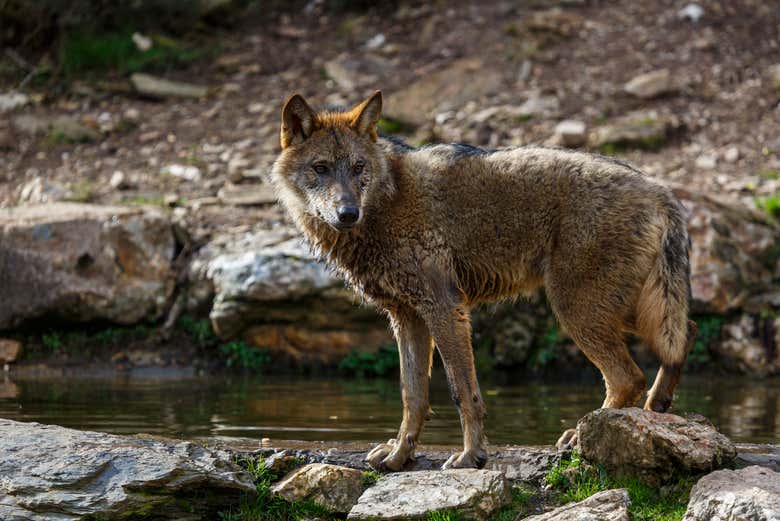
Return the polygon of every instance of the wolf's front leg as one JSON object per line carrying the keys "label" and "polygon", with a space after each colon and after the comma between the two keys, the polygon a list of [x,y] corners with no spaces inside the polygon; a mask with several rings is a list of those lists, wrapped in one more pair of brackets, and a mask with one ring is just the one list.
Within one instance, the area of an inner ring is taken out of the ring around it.
{"label": "wolf's front leg", "polygon": [[486,464],[487,454],[483,432],[483,421],[486,411],[477,380],[471,343],[470,313],[465,304],[458,302],[450,306],[441,307],[434,312],[426,315],[426,320],[444,364],[453,401],[458,408],[464,437],[464,452],[454,455],[443,465],[443,469],[452,468],[481,468]]}
{"label": "wolf's front leg", "polygon": [[429,410],[429,386],[433,347],[429,331],[425,323],[411,308],[389,310],[391,324],[399,347],[403,406],[403,419],[396,439],[389,440],[387,444],[380,444],[367,455],[366,460],[372,467],[381,470],[399,471],[405,463],[414,457],[414,448]]}

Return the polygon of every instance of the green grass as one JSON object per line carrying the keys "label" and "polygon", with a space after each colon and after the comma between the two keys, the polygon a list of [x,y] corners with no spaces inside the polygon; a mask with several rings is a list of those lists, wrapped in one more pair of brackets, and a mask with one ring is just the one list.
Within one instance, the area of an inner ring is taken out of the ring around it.
{"label": "green grass", "polygon": [[764,197],[756,198],[755,202],[757,208],[765,212],[769,216],[774,219],[780,219],[780,194]]}
{"label": "green grass", "polygon": [[363,483],[365,487],[369,487],[375,484],[382,476],[382,474],[372,470],[364,471],[362,475],[363,477]]}
{"label": "green grass", "polygon": [[297,521],[309,518],[318,518],[326,520],[339,519],[335,514],[311,501],[290,502],[278,497],[274,497],[271,492],[271,485],[280,478],[267,467],[263,457],[239,459],[238,464],[245,468],[253,478],[257,491],[257,497],[253,499],[245,498],[236,508],[221,512],[218,518],[223,521]]}
{"label": "green grass", "polygon": [[343,374],[349,376],[365,377],[384,376],[396,371],[400,366],[400,361],[397,347],[394,345],[387,345],[382,347],[375,353],[354,351],[345,357],[339,364],[339,371]]}
{"label": "green grass", "polygon": [[758,176],[764,179],[769,180],[775,180],[780,179],[780,170],[772,169],[765,169],[758,172]]}
{"label": "green grass", "polygon": [[178,327],[188,334],[195,343],[200,347],[212,347],[216,345],[219,339],[213,331],[209,320],[205,319],[198,319],[186,314],[181,316],[178,323]]}
{"label": "green grass", "polygon": [[488,521],[514,521],[520,514],[526,514],[530,501],[535,496],[535,491],[524,487],[514,487],[512,490],[512,499],[511,503],[488,518]]}
{"label": "green grass", "polygon": [[268,350],[247,344],[242,340],[236,340],[222,343],[214,332],[209,319],[198,319],[186,314],[179,319],[178,328],[187,334],[194,344],[202,349],[216,349],[224,361],[227,368],[244,369],[254,371],[260,371],[267,368],[272,363],[272,358]]}
{"label": "green grass", "polygon": [[219,351],[224,357],[227,368],[240,368],[248,370],[257,371],[263,370],[271,364],[272,360],[270,353],[266,350],[258,347],[252,346],[241,340],[224,343],[219,346]]}
{"label": "green grass", "polygon": [[611,478],[602,467],[586,464],[578,453],[574,451],[570,458],[563,458],[559,464],[549,471],[544,480],[559,493],[558,499],[561,504],[583,500],[598,492],[611,489],[623,488],[627,490],[631,499],[630,513],[634,521],[680,521],[685,513],[691,488],[697,479],[691,476],[679,477],[668,485],[658,488],[649,486],[634,478]]}
{"label": "green grass", "polygon": [[133,327],[108,327],[96,330],[92,329],[82,330],[49,330],[39,335],[35,334],[26,337],[24,343],[30,347],[25,356],[30,356],[32,359],[49,356],[56,353],[65,353],[91,356],[108,350],[113,347],[129,341],[147,338],[151,334],[152,330],[148,325],[140,324]]}
{"label": "green grass", "polygon": [[409,127],[396,120],[384,117],[381,117],[377,124],[378,128],[381,133],[390,135],[395,134],[409,132]]}
{"label": "green grass", "polygon": [[430,512],[426,518],[426,521],[463,521],[463,518],[455,511],[446,510],[444,511],[438,511]]}
{"label": "green grass", "polygon": [[132,40],[133,29],[127,29],[110,32],[74,31],[68,34],[62,42],[59,59],[63,74],[68,78],[89,73],[112,71],[121,74],[126,74],[143,70],[158,70],[167,67],[185,65],[203,56],[203,51],[189,48],[170,38],[159,36],[153,38],[153,45],[148,51],[140,51]]}

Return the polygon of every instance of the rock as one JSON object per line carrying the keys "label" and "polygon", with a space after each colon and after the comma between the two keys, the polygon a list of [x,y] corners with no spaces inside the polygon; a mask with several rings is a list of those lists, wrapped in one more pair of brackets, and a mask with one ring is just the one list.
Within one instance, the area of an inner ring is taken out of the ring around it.
{"label": "rock", "polygon": [[714,169],[717,165],[717,157],[713,154],[703,154],[698,157],[695,161],[695,167],[701,169],[706,170],[710,170]]}
{"label": "rock", "polygon": [[624,85],[624,91],[633,96],[643,99],[651,99],[674,90],[671,75],[669,69],[660,69],[636,76]]}
{"label": "rock", "polygon": [[104,320],[122,324],[132,324],[144,319],[159,318],[172,292],[171,265],[174,255],[174,239],[170,224],[164,214],[154,209],[129,208],[68,203],[56,204],[0,209],[0,302],[0,330],[14,327],[31,320],[49,318],[65,319],[70,323]]}
{"label": "rock", "polygon": [[161,169],[161,174],[170,175],[192,182],[198,182],[202,179],[202,174],[199,168],[193,165],[170,164]]}
{"label": "rock", "polygon": [[629,513],[630,500],[628,491],[624,489],[613,489],[596,493],[582,501],[570,503],[543,514],[522,518],[527,521],[568,521],[572,520],[593,521],[630,521],[631,517]]}
{"label": "rock", "polygon": [[539,116],[555,114],[559,109],[560,102],[559,102],[558,98],[552,95],[543,95],[538,92],[534,92],[529,97],[518,109],[518,116],[525,118]]}
{"label": "rock", "polygon": [[255,345],[304,361],[335,362],[354,350],[375,350],[391,341],[386,322],[373,308],[358,305],[354,293],[344,288],[344,282],[315,258],[303,244],[297,231],[286,229],[216,237],[211,244],[201,249],[191,265],[190,280],[195,281],[190,293],[198,296],[200,303],[193,306],[210,305],[214,296],[210,316],[215,330],[224,338],[242,337]]}
{"label": "rock", "polygon": [[0,491],[0,518],[9,521],[33,519],[67,521],[87,518],[104,519],[142,518],[153,512],[156,520],[183,520],[216,519],[219,511],[239,502],[242,496],[257,494],[250,476],[231,462],[226,453],[207,450],[192,443],[146,437],[126,437],[94,432],[84,432],[58,427],[0,419]]}
{"label": "rock", "polygon": [[41,117],[30,114],[20,114],[12,119],[12,125],[15,130],[23,134],[34,136],[39,136],[45,134],[50,127],[50,121]]}
{"label": "rock", "polygon": [[109,186],[114,189],[120,190],[124,190],[129,188],[132,186],[127,177],[122,171],[116,170],[112,175],[109,181]]}
{"label": "rock", "polygon": [[[286,441],[274,448],[264,444],[260,452],[266,459],[267,466],[275,465],[278,457],[282,460],[292,459],[300,464],[317,463],[325,463],[363,470],[371,470],[365,460],[366,453],[374,447],[370,444],[348,444],[341,442],[304,442]],[[562,453],[553,446],[500,446],[491,448],[485,469],[503,473],[508,480],[534,486],[541,484],[548,472],[560,462]],[[418,447],[414,459],[404,467],[404,471],[418,471],[439,470],[443,464],[453,453],[449,450]],[[244,439],[206,438],[203,443],[210,447],[215,447],[231,452],[239,459],[257,455],[259,445],[255,442]],[[764,445],[749,449],[755,452],[755,457],[769,458],[773,455],[766,455]]]}
{"label": "rock", "polygon": [[[771,345],[774,339],[770,340],[769,345],[764,345],[760,329],[757,327],[760,320],[748,314],[743,314],[738,319],[727,324],[722,327],[720,340],[711,347],[720,364],[729,369],[764,377],[780,373],[780,360]],[[772,330],[780,332],[780,319],[775,319]]]}
{"label": "rock", "polygon": [[392,63],[387,59],[371,55],[366,55],[359,58],[345,54],[343,54],[332,60],[325,62],[324,67],[325,73],[343,90],[351,90],[363,85],[375,84],[392,69]]}
{"label": "rock", "polygon": [[775,90],[780,90],[780,63],[773,65],[768,68],[768,74],[769,80],[771,87]]}
{"label": "rock", "polygon": [[388,520],[425,519],[432,511],[450,511],[464,518],[484,520],[494,512],[510,502],[511,496],[509,483],[501,472],[471,469],[459,469],[440,471],[424,471],[409,473],[396,473],[383,476],[375,485],[367,489],[349,513],[347,520]]}
{"label": "rock", "polygon": [[96,130],[90,127],[84,125],[72,116],[62,115],[51,118],[47,118],[28,114],[22,114],[13,119],[12,123],[15,129],[21,133],[34,136],[38,136],[48,134],[49,138],[54,144],[63,143],[77,143],[95,141],[100,138],[100,133]]}
{"label": "rock", "polygon": [[607,471],[616,475],[630,475],[653,485],[661,484],[676,472],[692,473],[715,470],[731,462],[736,456],[736,447],[710,424],[693,421],[671,414],[663,414],[636,408],[620,409],[601,409],[591,412],[577,423],[577,435],[580,452],[585,459],[592,463],[603,465]]}
{"label": "rock", "polygon": [[265,458],[265,465],[268,470],[278,476],[283,476],[303,463],[302,459],[296,456],[291,451],[283,450]]}
{"label": "rock", "polygon": [[0,113],[8,112],[20,107],[25,106],[29,101],[29,97],[22,93],[14,92],[0,93]]}
{"label": "rock", "polygon": [[133,42],[138,50],[142,52],[145,52],[152,48],[153,44],[152,39],[140,33],[134,32],[131,37]]}
{"label": "rock", "polygon": [[735,163],[739,160],[740,156],[740,149],[736,146],[731,146],[724,151],[723,156],[724,161],[728,163]]}
{"label": "rock", "polygon": [[720,470],[709,474],[700,479],[692,488],[688,505],[683,521],[732,521],[755,520],[775,521],[780,520],[780,473],[756,466],[751,466],[740,470]]}
{"label": "rock", "polygon": [[268,184],[245,184],[237,185],[226,183],[218,192],[217,196],[222,203],[237,206],[267,205],[276,203],[277,197],[273,189]]}
{"label": "rock", "polygon": [[780,472],[780,445],[754,444],[741,443],[736,445],[738,452],[736,463],[737,467],[743,467],[755,465],[767,468],[776,472]]}
{"label": "rock", "polygon": [[82,124],[76,119],[70,116],[59,116],[50,121],[50,128],[49,132],[52,139],[56,142],[81,143],[95,141],[100,138],[100,133],[94,129]]}
{"label": "rock", "polygon": [[131,83],[136,91],[140,94],[155,98],[177,97],[190,98],[201,98],[206,96],[207,92],[207,87],[203,86],[179,82],[170,81],[150,75],[141,73],[133,73],[130,78]]}
{"label": "rock", "polygon": [[382,33],[378,33],[373,37],[368,40],[365,45],[365,48],[369,50],[376,50],[382,47],[386,42],[386,36]]}
{"label": "rock", "polygon": [[584,145],[587,139],[586,126],[584,122],[577,120],[564,120],[557,124],[554,132],[558,142],[565,147],[578,147]]}
{"label": "rock", "polygon": [[740,309],[748,297],[771,291],[775,286],[774,281],[780,271],[780,258],[777,254],[776,246],[780,240],[780,227],[760,213],[744,206],[724,203],[706,195],[697,194],[677,186],[673,191],[690,212],[688,228],[692,243],[691,264],[692,309],[694,313],[706,313],[723,314]]}
{"label": "rock", "polygon": [[46,180],[41,177],[35,177],[20,187],[19,203],[44,204],[59,201],[67,197],[69,191],[60,184]]}
{"label": "rock", "polygon": [[699,5],[695,3],[690,3],[678,11],[677,15],[678,19],[684,20],[688,20],[694,23],[696,23],[700,20],[704,13],[703,8]]}
{"label": "rock", "polygon": [[499,91],[503,82],[503,77],[496,68],[486,67],[481,60],[473,58],[457,60],[444,68],[425,75],[410,85],[388,96],[383,111],[388,117],[419,126],[430,122],[435,113],[460,109],[466,102],[479,99]]}
{"label": "rock", "polygon": [[532,32],[539,33],[551,33],[561,37],[570,37],[575,35],[584,24],[584,19],[579,15],[568,10],[563,10],[559,8],[550,9],[533,13],[524,24],[526,29]]}
{"label": "rock", "polygon": [[22,349],[22,345],[20,341],[9,339],[4,339],[0,338],[0,364],[12,363],[16,361],[20,354]]}
{"label": "rock", "polygon": [[349,468],[326,464],[309,464],[293,472],[271,488],[272,493],[292,502],[304,500],[310,500],[332,511],[340,513],[348,513],[357,502],[365,487],[363,475],[361,471]]}
{"label": "rock", "polygon": [[656,148],[662,145],[670,136],[672,132],[680,128],[680,123],[675,117],[660,115],[653,111],[639,111],[630,113],[611,122],[595,129],[589,134],[588,144],[592,147],[602,147],[606,145],[624,146],[642,148]]}

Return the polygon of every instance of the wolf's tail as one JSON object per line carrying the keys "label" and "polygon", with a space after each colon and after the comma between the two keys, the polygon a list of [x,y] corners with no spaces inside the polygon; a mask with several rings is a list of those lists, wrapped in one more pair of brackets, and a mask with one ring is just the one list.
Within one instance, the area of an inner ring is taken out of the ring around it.
{"label": "wolf's tail", "polygon": [[690,277],[690,241],[687,230],[685,210],[679,201],[670,194],[663,204],[664,209],[661,230],[661,239],[659,255],[641,291],[637,312],[637,328],[642,338],[648,343],[663,365],[672,366],[680,366],[685,361],[696,334],[696,324],[688,321],[689,305],[691,296]]}

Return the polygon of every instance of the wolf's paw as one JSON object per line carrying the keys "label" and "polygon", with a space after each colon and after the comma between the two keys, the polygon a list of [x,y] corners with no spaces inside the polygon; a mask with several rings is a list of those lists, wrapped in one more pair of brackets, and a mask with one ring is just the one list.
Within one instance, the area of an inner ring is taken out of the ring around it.
{"label": "wolf's paw", "polygon": [[487,459],[487,452],[483,449],[479,448],[454,454],[442,465],[442,470],[464,468],[476,468],[480,469],[485,466]]}
{"label": "wolf's paw", "polygon": [[378,445],[367,454],[365,461],[373,468],[380,471],[400,471],[406,463],[413,458],[413,447],[411,443],[400,443],[395,439],[390,439],[387,443]]}
{"label": "wolf's paw", "polygon": [[577,436],[576,429],[568,429],[560,436],[556,443],[556,447],[560,450],[567,450],[575,448],[577,444]]}

